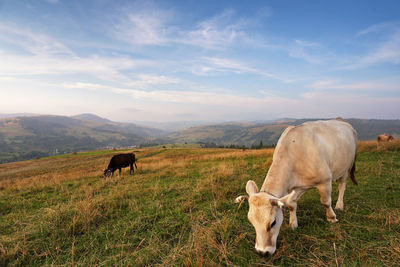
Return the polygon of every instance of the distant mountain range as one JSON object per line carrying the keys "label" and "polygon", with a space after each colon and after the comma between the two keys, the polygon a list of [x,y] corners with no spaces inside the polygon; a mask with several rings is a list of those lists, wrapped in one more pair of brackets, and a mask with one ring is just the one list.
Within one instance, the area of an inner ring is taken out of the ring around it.
{"label": "distant mountain range", "polygon": [[[94,150],[109,147],[132,147],[141,145],[175,143],[200,143],[227,146],[231,144],[250,147],[261,142],[265,145],[275,145],[282,132],[287,126],[300,124],[311,119],[282,119],[274,121],[244,122],[228,122],[216,124],[188,127],[195,124],[191,122],[185,122],[173,124],[156,124],[170,131],[129,123],[116,122],[91,114],[82,114],[70,117],[64,116],[21,114],[8,115],[0,114],[0,163],[34,158],[57,154],[69,153],[75,151]],[[400,120],[384,120],[346,119],[357,131],[360,140],[374,140],[379,133],[387,133],[400,137]],[[148,122],[147,125],[155,125]]]}
{"label": "distant mountain range", "polygon": [[[235,122],[201,126],[194,127],[167,135],[172,142],[183,142],[192,143],[196,142],[209,143],[214,143],[218,145],[228,145],[232,144],[249,146],[259,144],[260,140],[264,145],[272,145],[276,144],[281,134],[285,128],[291,125],[298,125],[307,121],[319,120],[317,119],[280,119],[280,120],[256,123],[235,123]],[[369,140],[376,139],[377,135],[381,133],[388,133],[396,136],[400,135],[400,120],[379,120],[373,119],[369,120],[363,119],[346,119],[357,131],[359,140]]]}
{"label": "distant mountain range", "polygon": [[229,145],[233,144],[243,146],[241,145],[250,146],[262,141],[264,145],[271,145],[276,143],[284,129],[289,125],[287,124],[278,122],[274,124],[260,124],[237,122],[229,122],[215,125],[207,125],[194,127],[168,135],[168,137],[172,142],[179,143],[183,142],[192,143],[199,142],[209,144],[213,143],[217,145]]}

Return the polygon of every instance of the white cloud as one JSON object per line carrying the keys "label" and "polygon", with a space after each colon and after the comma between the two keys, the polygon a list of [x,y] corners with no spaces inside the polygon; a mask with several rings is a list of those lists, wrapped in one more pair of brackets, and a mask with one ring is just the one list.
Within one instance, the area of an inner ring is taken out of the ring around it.
{"label": "white cloud", "polygon": [[399,28],[400,24],[399,22],[382,22],[384,23],[379,23],[371,26],[361,31],[356,34],[356,37],[358,37],[369,34],[374,33],[378,33],[378,34],[390,32]]}
{"label": "white cloud", "polygon": [[132,69],[142,66],[148,66],[153,64],[153,62],[142,60],[134,60],[127,58],[120,58],[116,57],[110,58],[95,56],[84,58],[73,56],[68,57],[48,55],[35,56],[11,55],[2,55],[0,65],[0,74],[9,76],[16,75],[29,75],[58,74],[62,75],[75,74],[87,74],[100,79],[118,82],[130,82],[130,79],[121,73],[121,70]]}
{"label": "white cloud", "polygon": [[295,40],[293,45],[290,46],[288,50],[289,56],[296,58],[302,59],[309,63],[316,64],[320,64],[323,62],[323,58],[324,58],[321,54],[320,50],[322,49],[322,46],[318,43],[301,40]]}
{"label": "white cloud", "polygon": [[14,77],[0,76],[0,82],[13,82],[17,81],[17,78]]}
{"label": "white cloud", "polygon": [[70,89],[85,89],[95,91],[103,90],[107,90],[108,87],[104,86],[105,85],[91,83],[81,82],[76,82],[74,83],[62,83],[60,87]]}
{"label": "white cloud", "polygon": [[267,77],[285,82],[292,82],[292,80],[280,77],[279,76],[263,70],[252,67],[247,66],[246,64],[239,61],[234,60],[226,58],[208,57],[204,57],[204,62],[197,65],[193,68],[193,73],[200,75],[205,75],[223,72],[228,72],[240,74],[246,73],[250,73],[259,75]]}
{"label": "white cloud", "polygon": [[244,43],[247,45],[259,45],[263,42],[261,42],[250,37],[246,32],[252,20],[235,17],[236,13],[232,9],[226,10],[221,13],[209,18],[203,20],[194,25],[184,25],[187,27],[179,27],[174,25],[173,22],[177,16],[173,11],[160,9],[151,5],[146,5],[141,7],[136,7],[134,12],[131,11],[121,15],[119,22],[113,27],[112,34],[117,36],[120,39],[134,45],[159,45],[163,46],[170,45],[186,45],[208,49],[223,50],[227,47],[240,43]]}
{"label": "white cloud", "polygon": [[206,48],[221,49],[232,44],[236,41],[248,38],[244,30],[245,26],[246,26],[244,22],[240,20],[234,23],[232,18],[235,12],[232,10],[227,10],[209,19],[202,21],[197,25],[195,29],[188,32],[184,34],[184,39],[180,40],[180,42],[192,45]]}
{"label": "white cloud", "polygon": [[64,44],[47,35],[18,27],[6,25],[0,23],[0,39],[11,44],[16,48],[20,48],[29,53],[6,52],[1,51],[0,56],[0,74],[10,76],[54,74],[60,75],[79,74],[87,74],[105,80],[117,82],[131,82],[130,78],[121,73],[122,70],[133,69],[140,67],[154,65],[154,62],[147,60],[134,60],[128,57],[120,57],[116,56],[110,57],[104,57],[93,55],[83,57],[77,55]]}
{"label": "white cloud", "polygon": [[206,61],[212,65],[216,69],[223,72],[224,71],[229,71],[239,73],[252,72],[256,72],[257,70],[253,68],[247,66],[240,62],[225,58],[205,57]]}
{"label": "white cloud", "polygon": [[[354,69],[385,63],[400,65],[400,29],[396,23],[374,25],[358,33],[355,47],[360,48],[360,43],[369,49],[346,67],[354,70],[336,78],[337,62],[344,58],[339,54],[334,59],[326,47],[334,47],[343,50],[348,47],[348,43],[330,44],[301,39],[289,40],[278,33],[274,36],[267,36],[266,24],[256,26],[258,18],[244,18],[231,9],[194,21],[189,19],[182,23],[183,17],[174,10],[167,10],[148,2],[139,2],[132,8],[126,8],[116,15],[112,9],[104,20],[108,28],[108,37],[102,34],[103,27],[87,32],[88,28],[99,23],[97,18],[90,18],[89,26],[82,28],[80,34],[72,36],[64,35],[65,41],[32,29],[33,25],[40,27],[40,19],[32,24],[19,26],[0,22],[0,89],[8,97],[11,91],[20,88],[40,96],[35,98],[38,106],[46,106],[47,100],[51,109],[64,102],[81,105],[80,110],[84,110],[87,99],[81,96],[90,95],[94,101],[89,105],[102,107],[113,106],[141,109],[142,115],[149,112],[155,116],[184,114],[218,116],[233,119],[243,113],[252,114],[279,114],[274,116],[334,116],[337,110],[347,110],[347,116],[353,116],[350,111],[364,110],[366,105],[383,110],[389,114],[398,100],[388,100],[388,109],[383,105],[387,98],[377,97],[376,104],[373,103],[374,96],[381,92],[396,96],[399,91],[399,79],[387,76],[394,76],[395,66],[386,75],[381,68],[370,78],[375,80],[360,80],[361,73]],[[240,93],[230,91],[225,80],[227,76],[240,80],[235,90],[247,82],[250,86]],[[334,78],[316,81],[308,86],[311,91],[305,92],[304,85],[316,76]],[[19,94],[25,103],[30,103],[30,95]],[[278,96],[261,89],[275,86],[270,92],[279,92]],[[267,46],[265,40],[272,40],[279,45]],[[18,102],[18,96],[14,94],[15,104],[23,108]],[[41,27],[46,30],[55,29],[55,27]],[[297,84],[286,84],[296,79]],[[308,63],[320,65],[311,67]]]}
{"label": "white cloud", "polygon": [[[278,103],[284,99],[277,96],[267,95],[260,98],[258,97],[251,97],[244,95],[231,93],[227,91],[223,92],[216,92],[215,90],[201,91],[189,91],[167,90],[143,90],[128,88],[124,88],[90,83],[79,82],[75,83],[65,83],[61,85],[65,88],[72,88],[76,89],[78,88],[92,90],[98,90],[112,92],[114,93],[128,95],[135,99],[149,100],[157,102],[179,103],[184,104],[219,105],[233,107],[246,107],[250,108],[256,106],[262,106],[268,104]],[[293,102],[297,100],[289,100]]]}
{"label": "white cloud", "polygon": [[[137,88],[151,88],[152,86],[172,84],[176,84],[180,82],[180,80],[176,78],[164,76],[151,75],[147,74],[141,74],[136,77],[138,79],[132,79],[128,82],[122,84],[125,86]],[[61,87],[72,89],[80,88],[81,89],[96,90],[113,91],[120,90],[113,87],[100,84],[83,82],[76,82],[74,83],[63,83]],[[122,89],[125,90],[131,90],[129,89]]]}
{"label": "white cloud", "polygon": [[0,23],[0,40],[10,43],[17,46],[34,55],[47,55],[51,54],[64,55],[73,55],[72,51],[68,47],[47,35],[32,31],[27,28],[22,29],[21,27],[12,26]]}
{"label": "white cloud", "polygon": [[135,7],[135,12],[122,13],[120,20],[115,26],[113,31],[117,36],[120,39],[134,45],[163,45],[169,42],[168,41],[170,32],[173,28],[168,25],[173,17],[172,13],[169,11],[159,9],[155,7]]}
{"label": "white cloud", "polygon": [[313,42],[311,42],[303,40],[295,40],[295,43],[299,45],[299,46],[306,47],[321,47],[321,45],[317,43]]}
{"label": "white cloud", "polygon": [[387,79],[383,81],[381,80],[364,81],[354,82],[346,82],[338,80],[320,80],[315,82],[311,84],[311,88],[318,90],[323,90],[330,89],[338,91],[371,91],[382,92],[389,91],[396,92],[400,91],[400,82],[397,77],[396,79]]}
{"label": "white cloud", "polygon": [[354,62],[343,67],[343,69],[348,69],[350,70],[364,68],[383,63],[396,64],[394,65],[400,64],[400,23],[381,23],[372,26],[360,32],[355,35],[359,38],[369,38],[373,39],[369,41],[369,46],[373,46],[369,50],[366,55],[360,57],[354,61]]}
{"label": "white cloud", "polygon": [[180,79],[169,77],[162,75],[139,74],[137,77],[138,79],[134,81],[127,83],[127,85],[135,87],[145,88],[152,85],[159,85],[172,84],[176,84],[180,82]]}
{"label": "white cloud", "polygon": [[365,57],[361,58],[359,62],[355,66],[368,66],[383,63],[400,64],[400,29],[390,37],[389,40],[383,42],[365,56]]}

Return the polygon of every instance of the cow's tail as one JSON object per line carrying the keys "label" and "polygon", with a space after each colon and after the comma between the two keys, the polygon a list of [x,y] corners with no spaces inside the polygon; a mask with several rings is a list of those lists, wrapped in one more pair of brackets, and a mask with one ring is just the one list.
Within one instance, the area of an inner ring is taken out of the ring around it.
{"label": "cow's tail", "polygon": [[356,158],[355,158],[351,169],[350,172],[350,177],[353,183],[357,186],[358,184],[358,182],[356,181],[354,173],[355,173],[355,166]]}

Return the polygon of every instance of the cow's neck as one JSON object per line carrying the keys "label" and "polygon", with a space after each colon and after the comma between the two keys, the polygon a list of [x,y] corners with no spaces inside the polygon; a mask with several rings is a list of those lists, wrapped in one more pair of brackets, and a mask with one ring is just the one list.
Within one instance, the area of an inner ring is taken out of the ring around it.
{"label": "cow's neck", "polygon": [[289,166],[284,166],[283,161],[279,164],[272,164],[268,172],[260,191],[266,192],[280,198],[286,195],[292,190],[294,186],[292,178],[292,172]]}

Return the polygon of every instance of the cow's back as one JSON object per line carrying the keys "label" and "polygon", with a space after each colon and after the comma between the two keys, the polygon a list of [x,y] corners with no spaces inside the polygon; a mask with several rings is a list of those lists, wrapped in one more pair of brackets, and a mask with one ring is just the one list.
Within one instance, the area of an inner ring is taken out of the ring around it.
{"label": "cow's back", "polygon": [[330,120],[328,121],[321,121],[307,122],[295,127],[291,128],[286,134],[281,136],[274,157],[274,161],[279,160],[281,164],[286,165],[296,175],[301,179],[314,180],[316,184],[321,177],[331,175],[334,180],[338,179],[351,169],[354,160],[357,147],[357,134],[351,125],[345,122],[337,120]]}
{"label": "cow's back", "polygon": [[126,167],[135,162],[135,155],[132,153],[126,153],[124,154],[120,154],[114,155],[111,159],[109,164],[109,168],[111,167],[115,168],[122,167]]}

